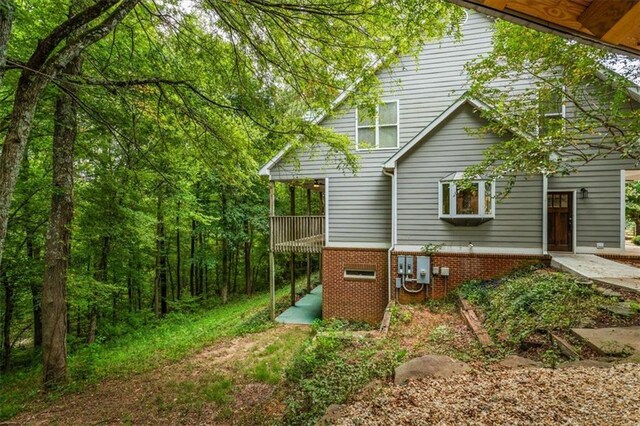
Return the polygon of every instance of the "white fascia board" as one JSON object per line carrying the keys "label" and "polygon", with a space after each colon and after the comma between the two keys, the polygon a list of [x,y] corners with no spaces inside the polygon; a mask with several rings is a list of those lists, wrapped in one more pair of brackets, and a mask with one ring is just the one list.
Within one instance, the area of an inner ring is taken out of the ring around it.
{"label": "white fascia board", "polygon": [[330,242],[325,245],[325,247],[330,248],[347,248],[370,249],[390,249],[390,242],[370,242],[372,243],[364,242]]}
{"label": "white fascia board", "polygon": [[[447,245],[440,248],[439,252],[446,253],[484,254],[491,254],[502,255],[506,254],[515,255],[543,255],[542,248],[525,248],[501,247],[489,247],[475,246],[472,248],[466,245],[462,246],[451,246]],[[422,246],[412,245],[396,245],[393,252],[422,252]]]}

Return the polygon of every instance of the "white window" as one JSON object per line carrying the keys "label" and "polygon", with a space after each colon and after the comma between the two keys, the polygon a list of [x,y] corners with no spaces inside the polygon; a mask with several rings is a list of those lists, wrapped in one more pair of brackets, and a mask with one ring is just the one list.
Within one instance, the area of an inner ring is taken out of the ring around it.
{"label": "white window", "polygon": [[493,181],[479,179],[472,181],[469,186],[464,186],[457,184],[463,177],[465,173],[459,172],[448,176],[439,182],[439,217],[443,219],[481,219],[481,221],[460,223],[466,225],[479,224],[494,217],[495,213],[495,186]]}
{"label": "white window", "polygon": [[541,137],[545,135],[556,126],[564,124],[563,119],[565,115],[564,97],[561,89],[557,88],[552,88],[547,86],[540,89],[539,94],[539,118],[538,133]]}
{"label": "white window", "polygon": [[376,107],[375,117],[368,117],[363,110],[357,108],[356,115],[357,124],[356,139],[356,149],[394,149],[398,148],[399,134],[399,105],[398,101],[388,101]]}

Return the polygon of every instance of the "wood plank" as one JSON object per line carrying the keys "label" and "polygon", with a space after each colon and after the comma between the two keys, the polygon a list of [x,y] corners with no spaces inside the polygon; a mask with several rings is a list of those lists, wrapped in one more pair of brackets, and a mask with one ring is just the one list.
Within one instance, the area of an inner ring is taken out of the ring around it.
{"label": "wood plank", "polygon": [[585,11],[585,6],[565,0],[560,1],[554,0],[538,0],[534,1],[524,0],[510,0],[508,4],[509,9],[534,17],[541,19],[544,21],[577,30],[583,30],[586,28],[578,21],[578,17]]}
{"label": "wood plank", "polygon": [[[601,38],[610,31],[618,24],[625,15],[629,14],[634,7],[638,6],[639,0],[624,1],[594,0],[591,4],[579,17],[578,21],[587,28],[595,35]],[[633,21],[626,23],[625,27],[627,30],[634,25]]]}
{"label": "wood plank", "polygon": [[562,353],[568,357],[575,359],[579,359],[580,357],[573,345],[572,345],[567,341],[561,337],[554,334],[550,332],[551,339]]}
{"label": "wood plank", "polygon": [[502,10],[506,7],[507,3],[507,0],[484,0],[483,4],[488,7],[498,10]]}
{"label": "wood plank", "polygon": [[637,31],[640,20],[640,2],[636,2],[634,6],[619,20],[616,23],[607,33],[602,36],[601,40],[614,44],[619,44]]}

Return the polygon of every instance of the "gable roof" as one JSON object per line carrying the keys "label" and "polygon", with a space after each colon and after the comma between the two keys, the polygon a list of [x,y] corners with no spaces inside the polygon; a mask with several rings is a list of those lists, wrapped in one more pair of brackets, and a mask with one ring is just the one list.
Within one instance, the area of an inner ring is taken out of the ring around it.
{"label": "gable roof", "polygon": [[476,99],[467,97],[466,94],[463,95],[437,117],[417,134],[406,144],[400,149],[383,164],[383,169],[390,171],[394,170],[398,161],[409,152],[426,137],[436,130],[444,121],[463,106],[466,105],[471,105],[474,109],[486,111],[489,110],[489,106],[483,102]]}
{"label": "gable roof", "polygon": [[[312,124],[319,124],[329,116],[329,113],[339,107],[363,80],[364,76],[360,76],[346,89],[341,92],[332,102],[328,111],[322,111],[315,117],[311,121]],[[270,176],[270,170],[291,148],[291,143],[289,143],[265,164],[261,168],[259,171],[259,176]],[[369,71],[375,74],[387,64],[389,58],[396,53],[396,49],[393,49],[387,56],[379,58],[372,62]]]}

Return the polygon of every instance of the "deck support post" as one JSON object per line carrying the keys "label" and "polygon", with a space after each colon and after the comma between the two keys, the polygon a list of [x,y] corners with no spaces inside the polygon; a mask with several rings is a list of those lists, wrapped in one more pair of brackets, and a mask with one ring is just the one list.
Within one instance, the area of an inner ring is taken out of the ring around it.
{"label": "deck support post", "polygon": [[[275,320],[275,263],[273,241],[273,225],[270,223],[270,239],[269,262],[270,299],[269,312],[271,321]],[[275,181],[269,181],[269,193],[270,219],[275,215]]]}
{"label": "deck support post", "polygon": [[[291,291],[291,306],[295,306],[296,299],[295,276],[295,251],[292,251],[290,257],[290,269]],[[295,216],[295,192],[296,188],[292,185],[290,188],[290,212],[291,216]],[[297,237],[295,234],[295,226],[292,230],[294,234],[291,240],[295,241]]]}
{"label": "deck support post", "polygon": [[[311,254],[307,252],[306,257],[306,265],[307,291],[310,292],[311,290]],[[307,189],[307,215],[311,217],[311,189]]]}
{"label": "deck support post", "polygon": [[[324,201],[324,194],[321,190],[319,193],[318,191],[319,205],[319,215],[322,215],[321,216],[325,214]],[[322,248],[320,249],[319,260],[319,277],[320,285],[322,285],[323,281],[322,282],[323,274],[323,269],[322,256],[323,258]],[[326,216],[324,220],[327,220]],[[324,237],[327,238],[327,236]],[[324,228],[323,231],[324,233]]]}

